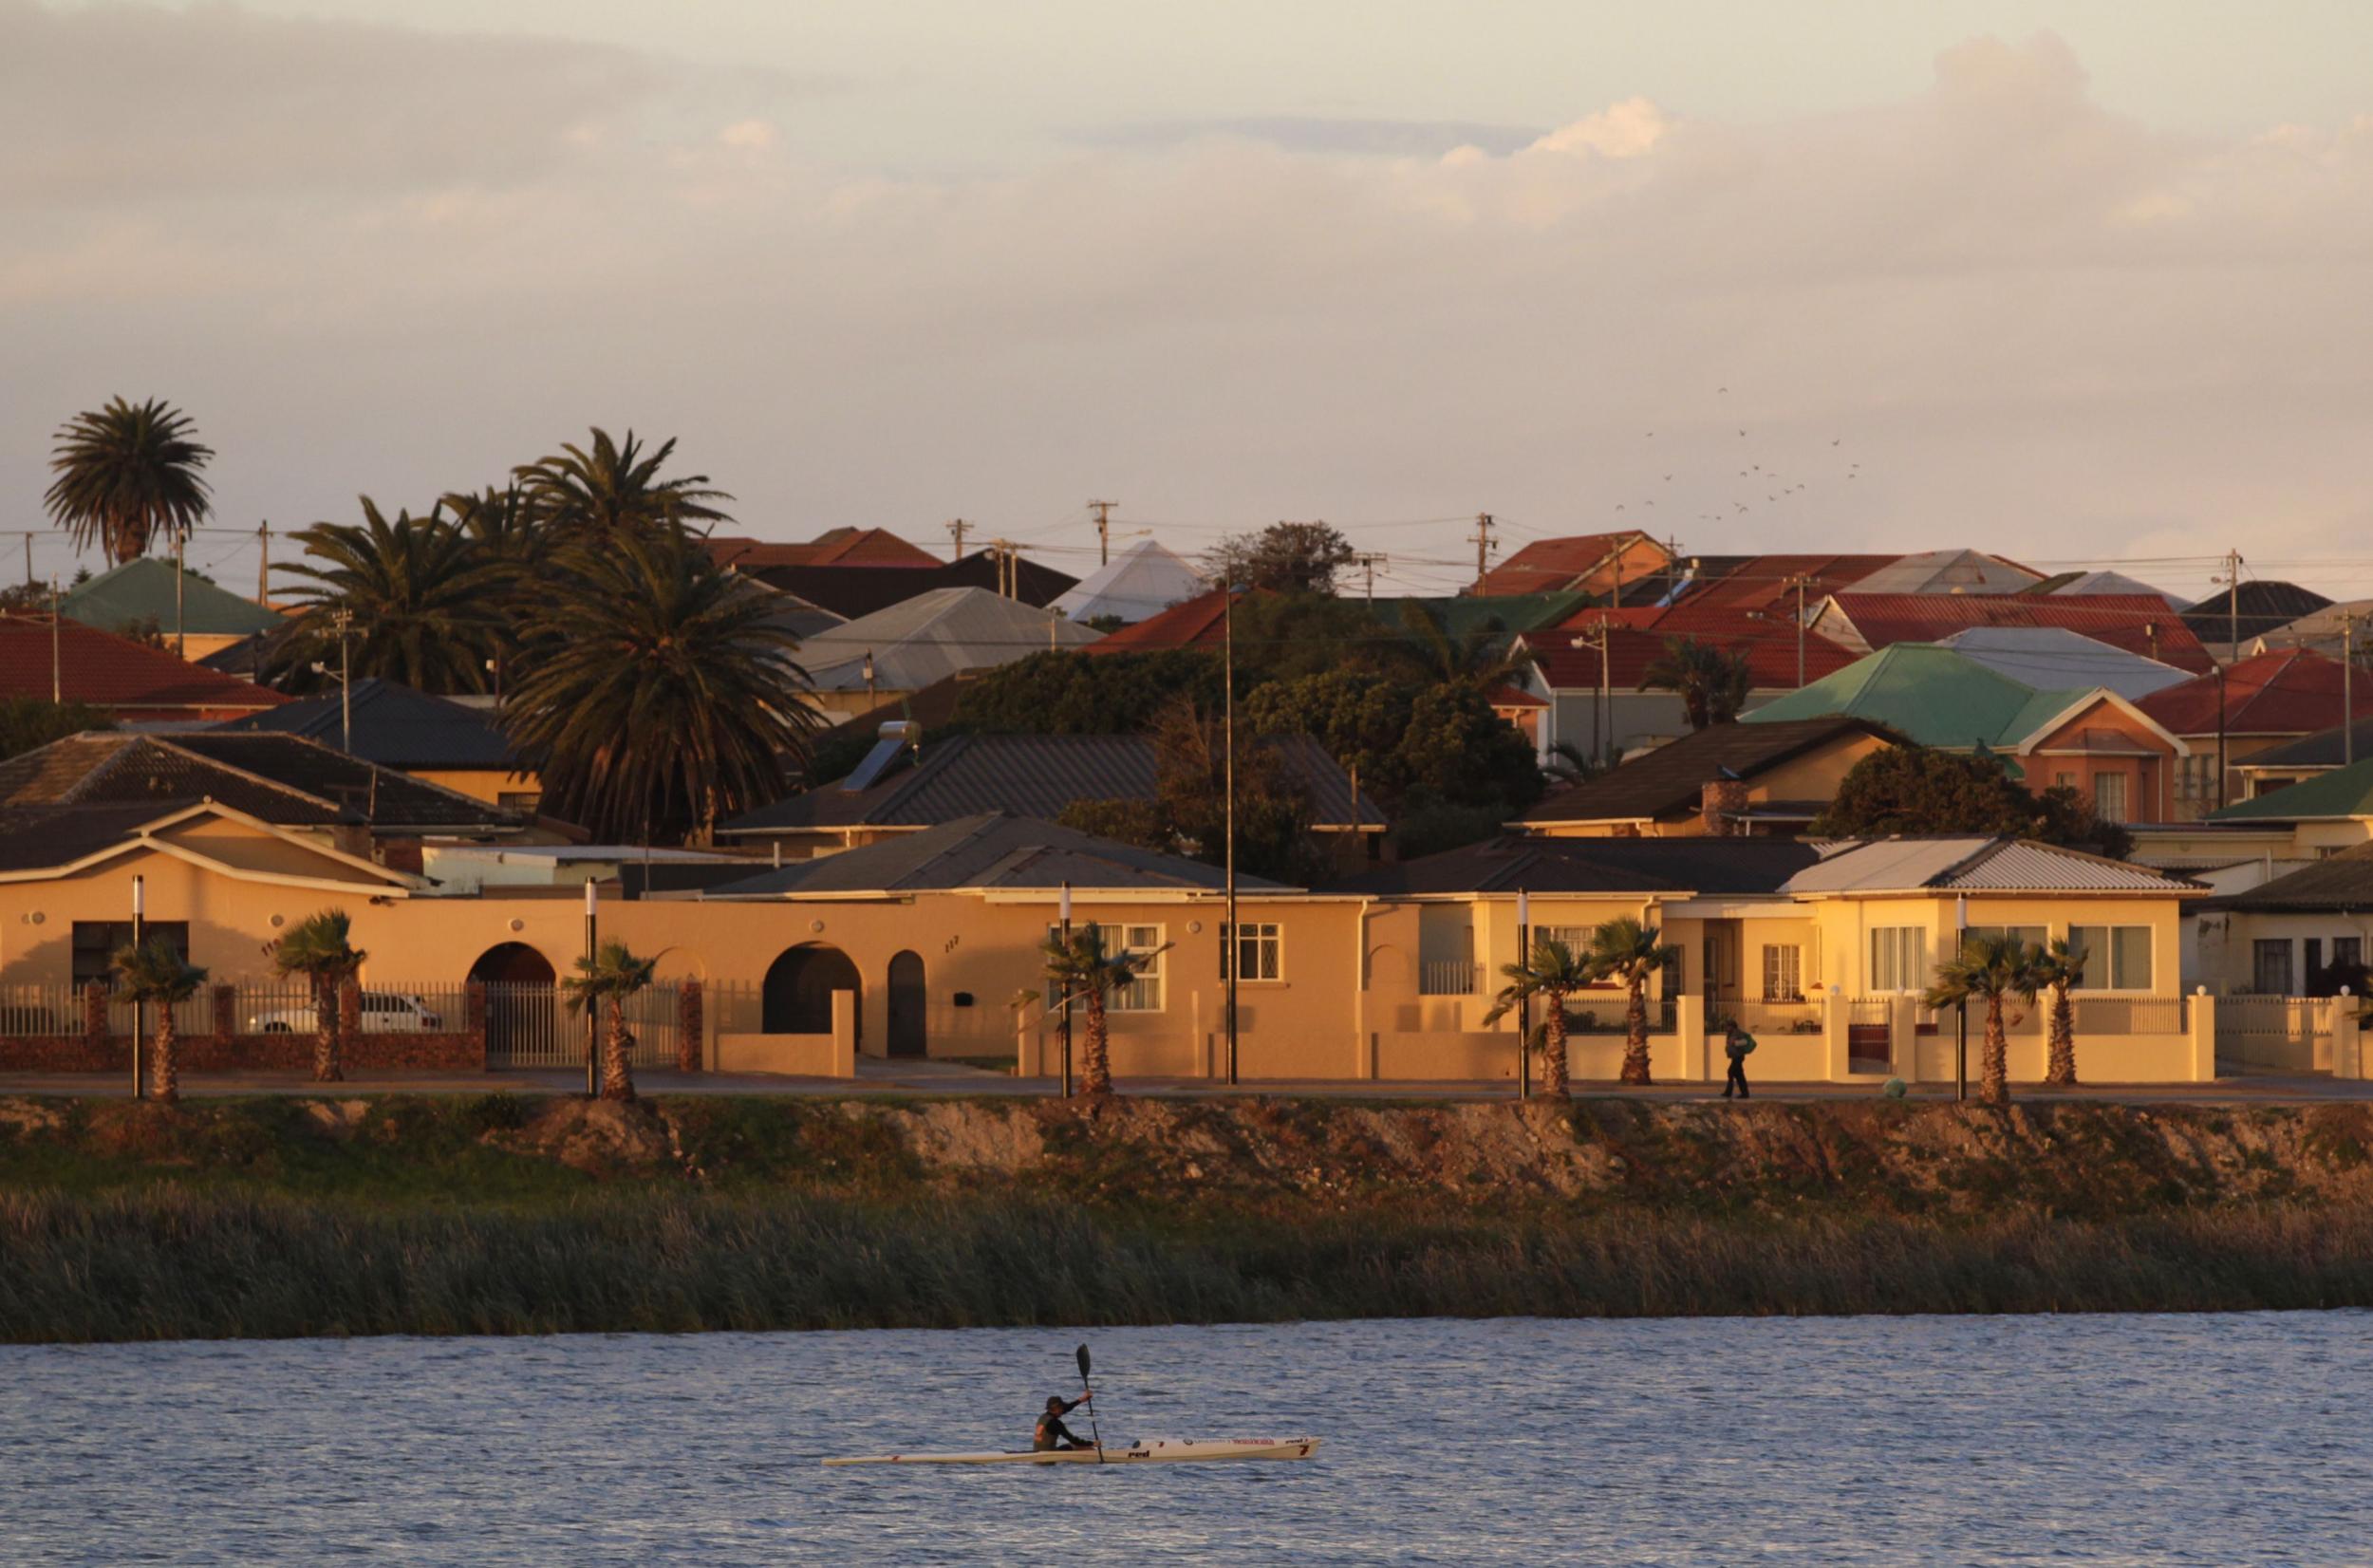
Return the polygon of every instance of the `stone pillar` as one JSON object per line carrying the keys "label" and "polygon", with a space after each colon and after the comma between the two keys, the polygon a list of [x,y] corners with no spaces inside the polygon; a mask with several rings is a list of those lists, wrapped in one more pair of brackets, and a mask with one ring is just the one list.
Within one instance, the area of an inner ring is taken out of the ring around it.
{"label": "stone pillar", "polygon": [[855,1078],[857,995],[849,990],[836,990],[831,995],[832,1051],[830,1076],[850,1079]]}
{"label": "stone pillar", "polygon": [[677,1069],[688,1074],[701,1071],[704,1060],[704,993],[702,983],[699,979],[688,979],[679,981]]}
{"label": "stone pillar", "polygon": [[1851,1007],[1839,986],[1831,985],[1822,996],[1822,1017],[1825,1076],[1831,1081],[1842,1081],[1849,1073],[1849,1033],[1851,1022]]}
{"label": "stone pillar", "polygon": [[2188,1001],[2188,1031],[2190,1038],[2190,1081],[2208,1082],[2215,1080],[2217,1068],[2216,1054],[2215,1000],[2202,984]]}
{"label": "stone pillar", "polygon": [[2358,1011],[2358,1000],[2345,985],[2334,999],[2332,1040],[2332,1073],[2335,1079],[2351,1080],[2364,1077],[2362,1058],[2362,1036]]}
{"label": "stone pillar", "polygon": [[1701,785],[1700,817],[1708,837],[1744,836],[1747,827],[1741,818],[1747,805],[1747,788],[1744,780],[1717,778]]}
{"label": "stone pillar", "polygon": [[1908,1057],[1915,1061],[1919,1038],[1917,1031],[1919,1001],[1915,994],[1903,993],[1890,998],[1888,1003],[1889,1056],[1891,1063]]}

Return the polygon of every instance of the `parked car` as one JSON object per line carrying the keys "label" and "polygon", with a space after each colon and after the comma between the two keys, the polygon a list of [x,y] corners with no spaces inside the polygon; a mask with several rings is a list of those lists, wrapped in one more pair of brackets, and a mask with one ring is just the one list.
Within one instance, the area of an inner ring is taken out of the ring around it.
{"label": "parked car", "polygon": [[[434,1033],[443,1028],[440,1017],[416,996],[364,990],[360,997],[360,1027],[363,1033]],[[278,1009],[251,1017],[248,1023],[248,1033],[312,1033],[318,1026],[313,1007],[308,1005]]]}

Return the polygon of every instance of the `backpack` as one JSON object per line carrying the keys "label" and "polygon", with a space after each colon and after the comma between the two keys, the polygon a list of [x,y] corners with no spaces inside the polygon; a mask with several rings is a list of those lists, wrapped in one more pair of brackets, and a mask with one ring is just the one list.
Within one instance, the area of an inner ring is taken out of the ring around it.
{"label": "backpack", "polygon": [[1756,1050],[1757,1042],[1751,1035],[1741,1031],[1728,1036],[1726,1048],[1728,1055],[1733,1058],[1743,1058]]}

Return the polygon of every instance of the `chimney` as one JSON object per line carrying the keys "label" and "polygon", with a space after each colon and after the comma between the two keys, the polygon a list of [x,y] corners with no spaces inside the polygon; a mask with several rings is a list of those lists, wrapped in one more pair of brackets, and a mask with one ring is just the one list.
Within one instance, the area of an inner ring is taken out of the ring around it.
{"label": "chimney", "polygon": [[1717,778],[1701,785],[1700,816],[1708,837],[1743,836],[1745,828],[1742,818],[1747,805],[1747,787],[1744,780],[1732,778]]}

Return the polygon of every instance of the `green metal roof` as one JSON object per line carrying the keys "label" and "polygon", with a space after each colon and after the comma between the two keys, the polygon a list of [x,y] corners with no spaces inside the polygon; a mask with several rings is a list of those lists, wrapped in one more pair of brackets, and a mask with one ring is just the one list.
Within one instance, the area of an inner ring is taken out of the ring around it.
{"label": "green metal roof", "polygon": [[[60,605],[64,616],[108,632],[152,620],[168,636],[177,628],[175,568],[170,560],[142,556],[94,576],[63,595]],[[186,633],[203,636],[245,636],[283,625],[282,616],[192,573],[185,577],[178,624]]]}
{"label": "green metal roof", "polygon": [[2209,822],[2270,822],[2373,816],[2373,757],[2208,812]]}
{"label": "green metal roof", "polygon": [[1880,722],[1922,745],[1947,749],[2016,746],[2083,696],[2083,690],[2041,691],[1949,649],[1929,644],[1897,643],[1741,717],[1744,722],[1778,722],[1840,715]]}

